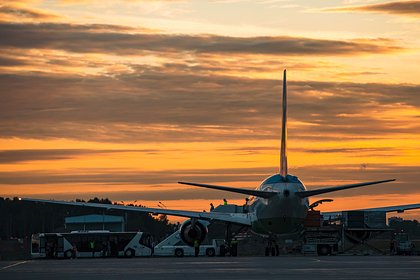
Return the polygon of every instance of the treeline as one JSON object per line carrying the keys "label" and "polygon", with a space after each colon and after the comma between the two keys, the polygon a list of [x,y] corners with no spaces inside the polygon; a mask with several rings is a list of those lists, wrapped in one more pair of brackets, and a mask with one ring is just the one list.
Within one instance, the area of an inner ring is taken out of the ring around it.
{"label": "treeline", "polygon": [[[161,216],[157,219],[146,213],[134,212],[118,210],[107,210],[95,208],[43,203],[37,203],[25,201],[21,201],[17,198],[10,199],[0,197],[0,239],[21,238],[30,237],[32,233],[49,232],[65,232],[64,221],[66,217],[94,214],[100,214],[122,216],[126,218],[126,225],[127,231],[145,231],[149,232],[157,238],[160,239],[173,232],[175,226],[169,223],[165,216]],[[95,198],[85,201],[90,202],[108,204],[114,203],[107,198]],[[85,202],[81,199],[77,199],[78,202]]]}

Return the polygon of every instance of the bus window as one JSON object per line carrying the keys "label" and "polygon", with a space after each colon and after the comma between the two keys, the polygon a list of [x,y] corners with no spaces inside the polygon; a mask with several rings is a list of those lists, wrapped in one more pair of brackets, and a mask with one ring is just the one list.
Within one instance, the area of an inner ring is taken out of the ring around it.
{"label": "bus window", "polygon": [[86,252],[90,251],[89,246],[89,241],[90,241],[88,236],[86,236],[82,235],[81,237],[80,248],[78,248],[79,252]]}
{"label": "bus window", "polygon": [[109,243],[110,241],[110,251],[112,252],[110,252],[112,257],[114,257],[118,256],[118,239],[116,235],[111,235],[110,239]]}
{"label": "bus window", "polygon": [[57,257],[58,249],[58,238],[57,234],[47,234],[49,235],[45,235],[45,252],[47,256],[48,257],[53,258]]}
{"label": "bus window", "polygon": [[127,246],[130,241],[135,237],[136,233],[120,233],[116,236],[118,236],[118,250],[120,251],[124,251],[126,246]]}
{"label": "bus window", "polygon": [[46,243],[45,236],[40,236],[40,253],[44,253],[45,255],[46,251]]}

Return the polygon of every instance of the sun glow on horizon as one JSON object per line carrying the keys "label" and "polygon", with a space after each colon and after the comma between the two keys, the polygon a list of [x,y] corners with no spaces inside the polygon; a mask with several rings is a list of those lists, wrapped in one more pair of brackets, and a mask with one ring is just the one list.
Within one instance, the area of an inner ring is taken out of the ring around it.
{"label": "sun glow on horizon", "polygon": [[[137,199],[149,207],[162,198],[169,208],[205,211],[210,201],[217,201],[226,196],[233,202],[242,204],[241,196],[177,185],[177,181],[193,181],[239,187],[256,188],[265,177],[278,171],[279,153],[282,70],[288,68],[288,159],[290,172],[298,176],[310,188],[377,179],[397,178],[397,182],[381,187],[365,188],[333,194],[337,202],[325,206],[325,210],[419,202],[420,132],[420,55],[420,22],[418,17],[390,8],[386,11],[362,5],[352,8],[340,1],[302,1],[293,5],[279,1],[100,1],[96,0],[70,1],[0,1],[0,167],[0,196],[33,196],[43,198],[68,199],[102,197],[128,202]],[[405,216],[420,219],[419,211]]]}

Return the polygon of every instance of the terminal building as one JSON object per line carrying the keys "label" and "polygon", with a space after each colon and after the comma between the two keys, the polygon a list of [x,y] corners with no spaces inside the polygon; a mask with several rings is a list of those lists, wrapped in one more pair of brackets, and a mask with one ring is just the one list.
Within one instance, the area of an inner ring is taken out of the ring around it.
{"label": "terminal building", "polygon": [[125,222],[124,217],[120,216],[104,215],[91,214],[93,215],[88,215],[68,217],[65,218],[65,228],[69,231],[76,231],[97,230],[107,230],[113,232],[121,232],[125,231]]}

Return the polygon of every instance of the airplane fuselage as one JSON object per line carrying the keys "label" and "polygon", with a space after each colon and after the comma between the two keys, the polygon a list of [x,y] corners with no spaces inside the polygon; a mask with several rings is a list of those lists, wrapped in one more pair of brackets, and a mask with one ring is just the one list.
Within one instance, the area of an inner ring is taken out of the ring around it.
{"label": "airplane fuselage", "polygon": [[309,203],[307,198],[302,198],[296,195],[295,192],[305,191],[306,189],[302,182],[297,177],[290,175],[284,177],[279,174],[275,174],[264,180],[258,188],[258,190],[276,192],[276,195],[268,199],[257,197],[252,197],[248,203],[249,207],[249,211],[252,215],[252,223],[251,227],[254,232],[258,234],[269,235],[280,235],[289,234],[298,231],[302,226],[309,207]]}

